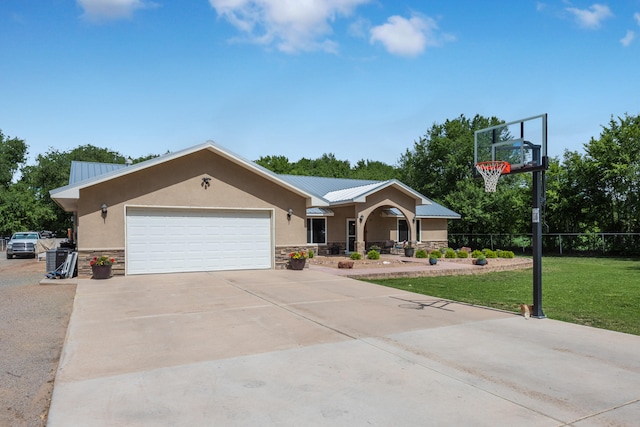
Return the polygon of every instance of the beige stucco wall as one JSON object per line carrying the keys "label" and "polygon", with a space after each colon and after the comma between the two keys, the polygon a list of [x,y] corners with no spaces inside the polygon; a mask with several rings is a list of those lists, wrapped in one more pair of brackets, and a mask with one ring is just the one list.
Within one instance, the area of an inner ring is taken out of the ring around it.
{"label": "beige stucco wall", "polygon": [[[125,249],[125,206],[157,206],[166,207],[247,209],[254,208],[274,209],[274,219],[275,245],[306,245],[306,203],[304,198],[243,168],[209,151],[201,151],[176,159],[99,184],[81,190],[78,206],[78,248],[82,250],[105,249]],[[108,207],[108,214],[103,219],[100,208],[104,202]],[[206,190],[202,185],[202,177],[211,178],[210,185]],[[291,221],[286,220],[288,208],[294,209]]]}
{"label": "beige stucco wall", "polygon": [[447,219],[421,219],[421,241],[448,241],[448,230],[447,228],[448,224]]}

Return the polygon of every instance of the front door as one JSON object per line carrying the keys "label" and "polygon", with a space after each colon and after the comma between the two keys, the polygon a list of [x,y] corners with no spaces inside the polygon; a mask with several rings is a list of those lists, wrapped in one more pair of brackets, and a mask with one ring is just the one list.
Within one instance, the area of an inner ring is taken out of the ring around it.
{"label": "front door", "polygon": [[354,219],[347,219],[347,252],[350,253],[355,251],[356,231],[356,220]]}

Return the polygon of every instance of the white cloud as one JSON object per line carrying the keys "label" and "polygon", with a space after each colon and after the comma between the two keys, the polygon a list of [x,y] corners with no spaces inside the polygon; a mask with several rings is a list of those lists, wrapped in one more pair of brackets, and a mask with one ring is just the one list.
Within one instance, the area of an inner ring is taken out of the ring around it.
{"label": "white cloud", "polygon": [[[436,22],[432,18],[416,15],[408,19],[398,16],[393,16],[389,17],[386,23],[372,28],[371,32],[370,43],[381,42],[390,54],[403,56],[416,56],[424,52],[427,46],[437,46],[441,42],[434,32],[438,29]],[[445,34],[442,40],[450,40],[453,38]]]}
{"label": "white cloud", "polygon": [[370,2],[371,0],[218,0],[209,0],[210,5],[215,9],[218,15],[224,17],[234,26],[245,34],[251,42],[267,45],[274,43],[280,51],[291,53],[303,51],[323,50],[330,52],[337,52],[337,43],[326,38],[333,30],[331,24],[338,16],[349,16],[357,6]]}
{"label": "white cloud", "polygon": [[92,21],[113,20],[126,18],[130,18],[135,10],[155,7],[155,4],[144,0],[77,0],[78,5],[84,10],[83,17]]}
{"label": "white cloud", "polygon": [[634,16],[634,18],[638,24],[639,26],[640,24],[640,13],[635,13]]}
{"label": "white cloud", "polygon": [[605,19],[614,16],[608,6],[599,4],[594,4],[587,9],[566,8],[567,11],[574,15],[578,24],[583,27],[589,29],[596,29],[600,27],[602,21]]}
{"label": "white cloud", "polygon": [[620,41],[622,45],[626,47],[629,46],[634,39],[635,37],[635,32],[631,30],[627,30],[625,37],[623,37]]}

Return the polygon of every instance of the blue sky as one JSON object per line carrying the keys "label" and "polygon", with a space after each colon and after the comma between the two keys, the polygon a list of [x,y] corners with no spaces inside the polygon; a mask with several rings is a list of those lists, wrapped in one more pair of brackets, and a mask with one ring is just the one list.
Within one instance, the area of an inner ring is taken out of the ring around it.
{"label": "blue sky", "polygon": [[549,113],[549,155],[561,156],[565,149],[582,151],[583,145],[598,135],[611,116],[640,115],[640,0],[604,2],[552,0],[548,1],[302,0],[0,0],[0,128],[6,136],[23,138],[29,146],[31,160],[51,147],[64,151],[86,144],[109,148],[133,157],[176,151],[211,139],[252,161],[266,155],[286,155],[291,161],[334,153],[339,160],[371,159],[393,164],[431,125],[461,116],[496,116],[506,121]]}

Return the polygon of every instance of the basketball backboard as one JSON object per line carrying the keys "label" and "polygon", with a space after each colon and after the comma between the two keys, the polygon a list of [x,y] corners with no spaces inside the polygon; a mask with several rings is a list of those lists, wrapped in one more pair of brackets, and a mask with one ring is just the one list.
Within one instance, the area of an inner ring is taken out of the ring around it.
{"label": "basketball backboard", "polygon": [[[544,170],[548,169],[547,150],[547,114],[535,116],[479,130],[474,132],[474,166],[481,162],[494,161],[507,161],[510,165],[510,172],[504,173],[516,173],[529,172],[537,170]],[[474,167],[474,174],[478,174]]]}

